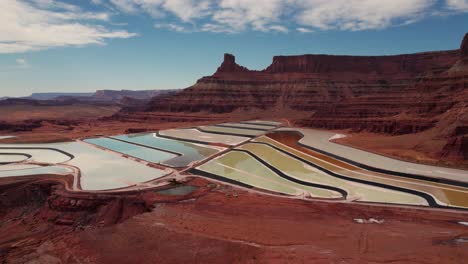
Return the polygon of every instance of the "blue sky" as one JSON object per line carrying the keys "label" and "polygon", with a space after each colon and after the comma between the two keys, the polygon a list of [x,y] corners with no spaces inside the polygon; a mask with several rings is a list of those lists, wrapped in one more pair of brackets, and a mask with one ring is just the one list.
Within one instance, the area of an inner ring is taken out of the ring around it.
{"label": "blue sky", "polygon": [[100,89],[155,89],[184,88],[192,85],[199,77],[212,74],[220,64],[224,53],[228,52],[236,55],[238,63],[253,69],[262,69],[269,65],[274,55],[319,54],[383,55],[458,48],[463,36],[468,30],[468,0],[88,0],[71,1],[61,0],[0,0],[0,96],[22,96],[37,92],[88,92]]}

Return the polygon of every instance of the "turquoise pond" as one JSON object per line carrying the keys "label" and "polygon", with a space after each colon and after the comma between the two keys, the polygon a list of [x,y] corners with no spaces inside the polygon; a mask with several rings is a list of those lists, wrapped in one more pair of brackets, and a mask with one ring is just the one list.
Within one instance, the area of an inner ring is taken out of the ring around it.
{"label": "turquoise pond", "polygon": [[[95,191],[110,190],[129,187],[143,182],[147,182],[164,176],[170,173],[170,170],[163,170],[147,166],[146,165],[124,157],[119,153],[103,150],[91,144],[80,142],[70,142],[66,143],[36,144],[0,144],[0,156],[0,160],[8,161],[5,155],[1,155],[1,153],[15,153],[17,154],[26,153],[32,157],[26,161],[53,164],[53,166],[47,166],[43,167],[29,163],[20,163],[0,164],[0,178],[5,177],[40,175],[48,174],[53,175],[75,174],[77,169],[80,172],[79,177],[75,178],[73,188],[77,189]],[[70,154],[74,157],[72,159],[59,151]],[[76,171],[72,171],[72,166]]]}
{"label": "turquoise pond", "polygon": [[116,139],[121,140],[128,142],[142,145],[166,151],[173,152],[180,154],[181,155],[168,160],[160,163],[173,167],[183,167],[187,166],[192,162],[204,159],[219,152],[219,149],[214,148],[181,141],[168,139],[159,137],[153,133],[149,134],[145,134],[123,135],[111,137]]}
{"label": "turquoise pond", "polygon": [[133,144],[124,142],[109,138],[93,138],[89,139],[85,139],[84,141],[104,148],[137,158],[143,160],[154,163],[157,163],[177,157],[175,154],[167,152],[149,148],[140,146]]}
{"label": "turquoise pond", "polygon": [[58,166],[46,166],[44,167],[38,167],[26,169],[15,170],[1,171],[0,174],[0,178],[8,177],[23,176],[45,175],[61,175],[72,174],[73,172],[74,171],[66,167]]}

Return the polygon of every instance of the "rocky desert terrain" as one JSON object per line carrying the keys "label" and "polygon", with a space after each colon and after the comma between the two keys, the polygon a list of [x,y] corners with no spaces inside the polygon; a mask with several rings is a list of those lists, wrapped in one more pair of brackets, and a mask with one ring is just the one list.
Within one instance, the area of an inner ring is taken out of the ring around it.
{"label": "rocky desert terrain", "polygon": [[124,109],[115,115],[114,119],[125,120],[136,118],[141,115],[146,118],[163,113],[169,113],[167,119],[178,120],[176,116],[188,113],[199,115],[229,117],[236,119],[258,117],[286,119],[292,124],[299,126],[339,130],[345,130],[353,135],[339,141],[344,143],[400,158],[414,161],[451,166],[467,167],[468,99],[468,35],[465,35],[459,50],[442,51],[390,56],[342,56],[322,55],[274,56],[272,64],[262,71],[252,71],[237,64],[233,55],[225,54],[223,63],[212,76],[203,77],[194,85],[167,97],[156,97],[143,108],[133,111]]}
{"label": "rocky desert terrain", "polygon": [[[67,177],[11,177],[0,180],[0,263],[216,263],[221,259],[226,263],[456,263],[467,258],[468,220],[465,210],[439,209],[319,200],[310,201],[255,191],[204,178],[182,171],[183,181],[169,181],[162,187],[118,193],[76,192],[66,191],[73,180]],[[352,56],[310,55],[274,57],[272,64],[262,71],[252,71],[237,64],[233,55],[226,54],[221,65],[213,75],[201,78],[191,87],[175,92],[160,94],[150,98],[123,97],[111,102],[83,101],[72,98],[39,102],[27,99],[0,101],[0,108],[5,115],[0,121],[0,133],[18,137],[5,139],[1,143],[50,142],[65,141],[93,135],[112,135],[262,118],[280,121],[290,125],[332,130],[348,135],[335,142],[411,161],[461,168],[468,168],[468,35],[465,35],[460,49],[393,56]],[[183,195],[165,195],[159,191],[180,185],[194,186],[197,190]]]}

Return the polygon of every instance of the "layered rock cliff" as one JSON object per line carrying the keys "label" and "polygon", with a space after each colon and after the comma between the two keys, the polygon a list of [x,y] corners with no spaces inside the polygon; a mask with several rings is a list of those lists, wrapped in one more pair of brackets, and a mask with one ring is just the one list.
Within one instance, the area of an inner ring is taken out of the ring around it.
{"label": "layered rock cliff", "polygon": [[[437,130],[434,135],[449,139],[453,146],[466,146],[466,133],[459,135],[454,131],[463,131],[466,126],[468,74],[468,34],[462,42],[460,49],[455,50],[388,56],[344,56],[324,55],[274,56],[272,64],[262,71],[252,71],[237,64],[233,55],[225,54],[223,63],[213,75],[202,78],[194,85],[162,100],[155,100],[147,106],[146,111],[169,112],[193,112],[224,113],[244,111],[258,112],[267,117],[275,117],[288,118],[297,125],[333,129],[351,129],[355,131],[367,131],[397,135],[427,131],[433,129]],[[448,146],[443,151],[444,155],[454,155],[450,150],[455,148]],[[300,113],[301,118],[296,118],[292,113]],[[453,153],[464,153],[462,150]]]}
{"label": "layered rock cliff", "polygon": [[[298,111],[318,112],[316,116],[325,118],[325,114],[331,118],[364,118],[392,116],[413,105],[414,101],[407,97],[419,95],[414,86],[425,78],[439,74],[450,69],[458,59],[460,54],[459,50],[394,56],[364,57],[320,55],[284,56],[274,57],[272,64],[263,71],[250,71],[236,64],[233,56],[226,53],[224,62],[212,76],[203,77],[194,85],[162,101],[157,99],[148,105],[147,111],[178,112],[196,112],[203,111],[217,113],[224,113],[236,110],[251,110],[280,109],[292,109]],[[344,112],[338,109],[345,107]],[[377,107],[369,106],[374,103]],[[368,97],[375,97],[371,101]]]}

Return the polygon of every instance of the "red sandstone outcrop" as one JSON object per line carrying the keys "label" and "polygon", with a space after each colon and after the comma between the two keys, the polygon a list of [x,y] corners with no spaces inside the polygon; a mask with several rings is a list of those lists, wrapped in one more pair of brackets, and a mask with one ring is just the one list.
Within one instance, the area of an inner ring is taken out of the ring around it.
{"label": "red sandstone outcrop", "polygon": [[447,71],[447,75],[452,78],[456,77],[464,79],[468,74],[468,33],[467,33],[464,38],[460,47],[460,57],[458,61]]}
{"label": "red sandstone outcrop", "polygon": [[[459,50],[420,53],[390,56],[343,56],[323,55],[277,56],[273,58],[272,64],[262,71],[252,71],[236,64],[234,56],[226,53],[223,63],[213,75],[202,78],[194,85],[162,100],[156,99],[149,103],[146,112],[204,112],[208,113],[255,112],[265,117],[276,117],[287,118],[297,125],[334,129],[351,129],[355,131],[367,131],[397,135],[419,132],[434,129],[432,135],[436,138],[455,142],[439,153],[449,153],[450,146],[461,146],[459,136],[452,135],[457,126],[465,126],[456,120],[462,120],[467,107],[463,102],[468,101],[467,89],[468,85],[468,33],[464,39]],[[443,120],[453,120],[449,123]]]}
{"label": "red sandstone outcrop", "polygon": [[[459,50],[440,52],[432,52],[406,55],[373,57],[367,56],[362,57],[319,55],[289,56],[278,56],[273,59],[273,63],[263,71],[251,71],[236,64],[233,56],[226,53],[224,61],[213,76],[203,77],[195,85],[162,100],[156,99],[148,105],[147,111],[176,112],[200,112],[225,113],[237,110],[250,110],[285,109],[292,109],[296,111],[325,112],[316,116],[322,116],[326,113],[334,113],[329,118],[338,118],[340,114],[344,118],[383,117],[396,115],[414,104],[413,96],[419,96],[414,87],[423,77],[436,75],[449,69],[459,59]],[[343,106],[347,108],[345,113],[339,108]],[[334,129],[333,124],[328,125]]]}
{"label": "red sandstone outcrop", "polygon": [[461,50],[461,54],[462,58],[467,58],[468,56],[468,33],[466,33],[461,45],[460,50]]}
{"label": "red sandstone outcrop", "polygon": [[446,67],[453,63],[456,51],[450,51],[448,52],[432,52],[392,56],[345,56],[323,55],[282,56],[277,56],[273,58],[273,63],[264,71],[270,73],[305,73],[328,74],[351,73],[356,74],[385,75],[388,77],[396,77],[404,75],[412,75],[437,69],[437,67]]}
{"label": "red sandstone outcrop", "polygon": [[233,73],[246,72],[250,71],[248,69],[237,64],[235,60],[235,56],[234,56],[231,54],[226,53],[225,55],[224,53],[224,60],[220,67],[218,68],[216,73]]}

